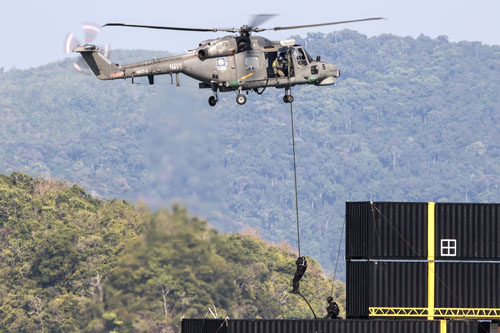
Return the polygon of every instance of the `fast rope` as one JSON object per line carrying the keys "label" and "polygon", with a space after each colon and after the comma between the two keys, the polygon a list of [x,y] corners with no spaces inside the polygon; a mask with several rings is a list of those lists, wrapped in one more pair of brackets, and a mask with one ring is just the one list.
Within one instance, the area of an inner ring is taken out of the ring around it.
{"label": "fast rope", "polygon": [[292,137],[293,157],[294,174],[295,196],[296,216],[297,234],[298,250],[298,254],[299,258],[301,256],[300,239],[299,213],[298,202],[298,193],[297,182],[296,161],[295,145],[294,136],[294,132],[293,111],[293,102],[290,103],[291,126]]}
{"label": "fast rope", "polygon": [[334,288],[336,275],[338,264],[340,253],[342,243],[344,232],[345,227],[345,223],[346,221],[344,216],[344,221],[343,223],[341,235],[338,248],[336,261],[335,266],[332,283],[331,293],[330,293],[333,298],[334,292]]}
{"label": "fast rope", "polygon": [[[297,236],[298,246],[298,256],[301,257],[300,242],[300,232],[299,219],[298,196],[297,180],[296,163],[296,158],[294,136],[293,110],[293,102],[290,102],[291,127],[292,135],[293,158],[294,174],[295,195],[296,211]],[[311,305],[304,295],[300,291],[298,293],[303,299],[306,303],[311,311],[315,319],[318,319]]]}
{"label": "fast rope", "polygon": [[302,297],[309,307],[315,319],[318,319],[312,307],[309,302],[302,293],[298,292],[298,294]]}
{"label": "fast rope", "polygon": [[[297,182],[296,161],[295,144],[294,137],[294,133],[293,110],[293,99],[290,103],[291,127],[292,136],[293,158],[294,174],[295,196],[296,215],[297,233],[298,254],[299,258],[301,256],[300,243],[300,232],[299,219],[298,196]],[[286,56],[287,54],[287,70],[288,86],[286,89],[287,92],[291,92],[291,65],[290,67],[291,62],[290,55],[291,51],[287,46]]]}
{"label": "fast rope", "polygon": [[[296,214],[297,236],[298,252],[298,256],[301,257],[300,240],[300,230],[299,219],[298,196],[297,178],[296,165],[296,159],[295,146],[294,133],[293,110],[293,99],[290,103],[291,128],[292,140],[293,157],[294,177],[295,198]],[[290,63],[290,51],[291,50],[287,49],[288,67],[288,91],[292,90],[291,89],[291,83],[290,76],[291,72]],[[315,319],[318,319],[312,307],[309,302],[302,293],[298,292],[298,293],[303,299],[307,304],[313,315]]]}

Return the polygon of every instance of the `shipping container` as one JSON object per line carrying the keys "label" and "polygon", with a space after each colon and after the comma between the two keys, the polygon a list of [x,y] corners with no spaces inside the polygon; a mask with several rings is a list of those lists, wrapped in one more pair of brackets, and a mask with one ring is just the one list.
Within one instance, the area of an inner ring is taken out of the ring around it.
{"label": "shipping container", "polygon": [[[391,202],[346,202],[346,259],[423,259],[456,260],[487,260],[500,261],[500,204],[444,203],[413,203]],[[429,253],[429,241],[435,245],[431,247],[434,253]]]}
{"label": "shipping container", "polygon": [[500,260],[500,204],[467,204],[445,203],[436,203],[435,208],[435,237],[436,259],[448,260],[481,260],[485,259],[490,260]]}
{"label": "shipping container", "polygon": [[226,320],[214,319],[182,319],[182,333],[341,333],[423,333],[476,333],[483,332],[477,321],[437,321],[415,320],[326,320],[322,319],[318,320],[286,319],[230,319]]}
{"label": "shipping container", "polygon": [[346,259],[359,259],[384,258],[388,259],[427,258],[427,249],[428,203],[368,202],[346,202]]}
{"label": "shipping container", "polygon": [[396,317],[419,318],[433,317],[438,318],[469,318],[500,319],[500,264],[489,262],[435,262],[431,264],[425,261],[383,261],[353,260],[347,262],[346,297],[346,310],[348,318],[359,318]]}
{"label": "shipping container", "polygon": [[435,300],[435,306],[439,308],[478,308],[495,309],[500,308],[500,264],[494,263],[476,262],[472,263],[454,262],[439,262],[435,264],[435,291],[436,295]]}
{"label": "shipping container", "polygon": [[369,318],[369,308],[380,308],[384,307],[399,308],[424,308],[428,306],[427,277],[427,263],[423,262],[388,262],[348,261],[347,266],[346,295],[346,310],[348,318]]}

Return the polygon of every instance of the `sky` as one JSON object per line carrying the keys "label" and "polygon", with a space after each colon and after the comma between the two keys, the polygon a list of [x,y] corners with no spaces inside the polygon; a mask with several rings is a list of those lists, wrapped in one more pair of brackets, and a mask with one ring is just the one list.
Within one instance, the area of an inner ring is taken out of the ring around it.
{"label": "sky", "polygon": [[[65,58],[63,42],[69,32],[83,40],[82,22],[93,22],[100,25],[108,22],[205,28],[223,28],[238,27],[249,22],[253,14],[279,14],[261,26],[266,28],[347,20],[371,17],[384,17],[388,20],[277,32],[268,32],[263,35],[272,40],[281,40],[293,35],[305,36],[309,32],[329,32],[345,29],[355,30],[371,37],[386,33],[402,36],[418,37],[421,33],[434,38],[441,35],[449,36],[449,41],[477,41],[492,45],[500,45],[500,0],[426,0],[412,1],[390,0],[351,0],[347,1],[321,0],[310,1],[302,0],[272,1],[255,0],[247,1],[194,0],[174,1],[88,0],[84,1],[62,0],[49,1],[19,0],[2,2],[0,14],[0,35],[2,42],[2,51],[0,55],[0,65],[4,70],[31,68]],[[197,47],[198,43],[205,39],[223,36],[224,33],[207,33],[107,27],[102,29],[96,40],[96,44],[110,43],[112,49],[142,49],[180,52]]]}

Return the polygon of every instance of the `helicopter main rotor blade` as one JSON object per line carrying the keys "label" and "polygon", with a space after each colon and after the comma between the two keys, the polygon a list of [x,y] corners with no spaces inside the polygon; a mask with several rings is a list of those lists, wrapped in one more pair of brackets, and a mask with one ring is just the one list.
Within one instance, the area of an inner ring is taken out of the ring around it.
{"label": "helicopter main rotor blade", "polygon": [[255,28],[274,17],[278,15],[276,14],[258,14],[252,16],[252,20],[249,24],[248,26],[251,28]]}
{"label": "helicopter main rotor blade", "polygon": [[330,25],[334,25],[350,23],[366,21],[379,20],[386,19],[382,17],[377,17],[375,18],[370,18],[353,20],[341,21],[325,23],[316,24],[302,25],[292,26],[282,27],[278,27],[263,29],[256,29],[253,31],[258,32],[272,30],[276,31],[281,30],[297,29],[322,26]]}
{"label": "helicopter main rotor blade", "polygon": [[103,26],[103,27],[108,26],[115,26],[130,27],[143,28],[156,29],[169,30],[186,31],[207,32],[215,32],[219,31],[232,32],[237,32],[237,30],[232,28],[231,29],[205,28],[196,28],[174,27],[161,26],[141,25],[136,25],[120,23],[108,23]]}

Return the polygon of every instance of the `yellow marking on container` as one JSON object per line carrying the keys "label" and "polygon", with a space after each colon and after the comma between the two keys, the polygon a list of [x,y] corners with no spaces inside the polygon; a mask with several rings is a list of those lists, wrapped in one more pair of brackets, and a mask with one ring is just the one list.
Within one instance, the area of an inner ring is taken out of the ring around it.
{"label": "yellow marking on container", "polygon": [[255,73],[253,72],[247,75],[242,77],[240,80],[243,80],[253,75]]}
{"label": "yellow marking on container", "polygon": [[441,320],[440,323],[440,333],[447,333],[447,321],[445,320]]}
{"label": "yellow marking on container", "polygon": [[429,202],[428,205],[428,258],[427,256],[428,262],[428,320],[434,320],[434,310],[435,288],[435,262],[434,264],[435,256],[435,202]]}

